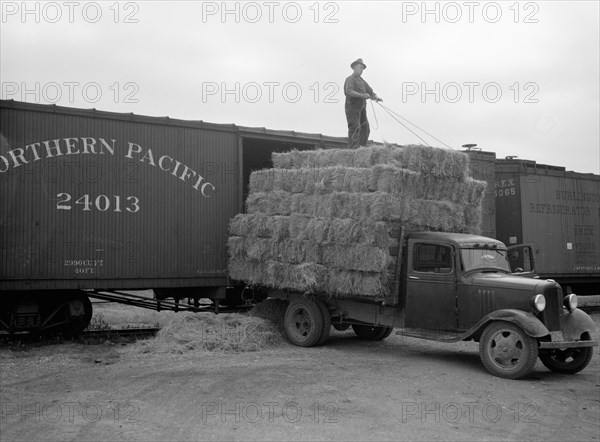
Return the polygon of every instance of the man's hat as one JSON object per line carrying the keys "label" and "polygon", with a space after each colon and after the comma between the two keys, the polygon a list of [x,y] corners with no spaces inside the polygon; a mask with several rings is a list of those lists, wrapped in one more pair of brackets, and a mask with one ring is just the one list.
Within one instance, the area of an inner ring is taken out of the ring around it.
{"label": "man's hat", "polygon": [[351,63],[350,67],[352,68],[357,64],[362,64],[365,70],[367,66],[366,65],[363,61],[362,58],[360,58]]}

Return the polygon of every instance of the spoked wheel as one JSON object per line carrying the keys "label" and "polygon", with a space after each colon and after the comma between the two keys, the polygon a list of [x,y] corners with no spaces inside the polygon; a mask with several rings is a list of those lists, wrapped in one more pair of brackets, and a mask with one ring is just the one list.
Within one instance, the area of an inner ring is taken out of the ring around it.
{"label": "spoked wheel", "polygon": [[58,334],[73,336],[83,331],[90,323],[92,316],[92,305],[86,293],[82,291],[49,291],[47,292],[33,292],[9,296],[0,305],[0,327],[11,333],[27,332],[42,336],[50,336]]}
{"label": "spoked wheel", "polygon": [[320,307],[315,301],[304,298],[296,298],[290,302],[286,310],[284,323],[287,335],[290,341],[295,345],[305,347],[310,347],[318,344],[322,337],[324,329],[324,318]]}
{"label": "spoked wheel", "polygon": [[362,339],[370,340],[375,341],[384,339],[390,335],[393,329],[392,327],[374,326],[369,325],[365,325],[353,324],[352,327],[357,336]]}
{"label": "spoked wheel", "polygon": [[[539,357],[543,364],[552,371],[560,373],[570,374],[574,374],[584,369],[589,363],[592,358],[593,352],[593,347],[582,347],[580,348],[554,349],[540,354]],[[590,340],[591,338],[588,332],[582,336],[582,340]]]}
{"label": "spoked wheel", "polygon": [[494,375],[499,377],[511,379],[518,379],[527,376],[533,368],[536,362],[538,355],[538,350],[537,341],[533,338],[527,335],[522,329],[511,323],[499,321],[491,323],[484,331],[480,340],[480,357],[487,370]]}

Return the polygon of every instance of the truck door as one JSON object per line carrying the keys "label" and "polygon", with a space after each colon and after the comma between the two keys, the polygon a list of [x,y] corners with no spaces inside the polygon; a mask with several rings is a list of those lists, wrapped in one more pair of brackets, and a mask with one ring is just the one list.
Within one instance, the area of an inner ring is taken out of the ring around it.
{"label": "truck door", "polygon": [[456,330],[457,325],[456,310],[456,271],[453,247],[449,245],[416,241],[409,245],[407,268],[405,323],[406,328],[421,328],[433,330]]}

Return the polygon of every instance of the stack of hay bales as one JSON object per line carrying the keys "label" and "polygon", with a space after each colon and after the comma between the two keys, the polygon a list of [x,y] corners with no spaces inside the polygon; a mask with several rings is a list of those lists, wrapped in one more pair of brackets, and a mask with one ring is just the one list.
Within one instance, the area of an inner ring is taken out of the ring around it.
{"label": "stack of hay bales", "polygon": [[366,299],[376,301],[384,300],[390,291],[390,283],[396,258],[390,253],[399,241],[392,232],[401,226],[405,232],[424,230],[470,233],[479,233],[482,204],[486,183],[469,178],[469,158],[465,153],[423,146],[377,145],[355,149],[334,149],[273,153],[274,168],[256,171],[251,174],[246,214],[237,215],[230,224],[229,253],[229,270],[232,278],[248,283],[304,293],[319,293],[335,297]]}

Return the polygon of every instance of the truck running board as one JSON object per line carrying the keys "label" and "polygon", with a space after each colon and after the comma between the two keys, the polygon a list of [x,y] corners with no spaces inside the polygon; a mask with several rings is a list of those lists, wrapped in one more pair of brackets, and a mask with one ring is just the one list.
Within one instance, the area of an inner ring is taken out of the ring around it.
{"label": "truck running board", "polygon": [[398,335],[436,341],[449,343],[461,341],[464,337],[464,333],[457,333],[445,331],[438,330],[420,329],[401,329],[395,332]]}

